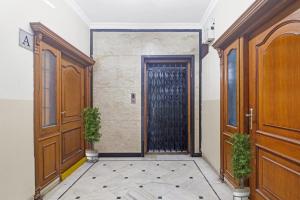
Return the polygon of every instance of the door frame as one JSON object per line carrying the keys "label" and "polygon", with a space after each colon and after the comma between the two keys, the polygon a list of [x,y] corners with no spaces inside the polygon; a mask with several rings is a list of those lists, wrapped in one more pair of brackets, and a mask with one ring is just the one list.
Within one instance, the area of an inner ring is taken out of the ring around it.
{"label": "door frame", "polygon": [[189,85],[188,91],[189,95],[188,96],[189,101],[188,112],[188,120],[189,126],[188,130],[189,134],[188,138],[188,153],[193,156],[195,152],[195,129],[194,131],[195,121],[194,115],[195,113],[194,107],[195,101],[195,71],[194,67],[195,63],[194,62],[195,58],[194,55],[143,55],[141,58],[141,153],[143,157],[146,152],[147,138],[147,118],[146,114],[147,104],[146,100],[147,98],[147,79],[145,78],[146,70],[146,64],[149,62],[164,62],[168,61],[175,62],[184,62],[188,64],[188,72],[190,72],[188,76],[188,87]]}

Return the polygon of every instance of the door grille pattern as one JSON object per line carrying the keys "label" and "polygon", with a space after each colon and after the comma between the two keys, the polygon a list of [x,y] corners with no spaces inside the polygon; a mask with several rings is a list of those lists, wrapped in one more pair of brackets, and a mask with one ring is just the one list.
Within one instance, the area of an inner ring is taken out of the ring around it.
{"label": "door grille pattern", "polygon": [[148,92],[147,97],[148,105],[148,120],[147,124],[148,136],[148,151],[151,152],[160,151],[173,152],[187,151],[188,135],[187,112],[188,108],[187,77],[187,63],[147,63],[147,72]]}

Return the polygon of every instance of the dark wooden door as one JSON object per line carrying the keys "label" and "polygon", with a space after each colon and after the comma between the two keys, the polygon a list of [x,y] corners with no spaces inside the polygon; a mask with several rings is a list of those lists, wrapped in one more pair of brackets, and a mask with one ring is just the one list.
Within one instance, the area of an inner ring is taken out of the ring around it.
{"label": "dark wooden door", "polygon": [[53,180],[59,177],[60,173],[60,125],[61,121],[60,114],[60,59],[61,55],[59,51],[44,42],[41,42],[38,54],[39,56],[35,57],[35,61],[37,64],[35,70],[35,118],[35,155],[36,177],[36,187],[39,189],[45,186]]}
{"label": "dark wooden door", "polygon": [[250,106],[253,110],[253,121],[251,129],[251,136],[253,140],[253,174],[251,178],[251,183],[252,199],[263,200],[300,200],[300,92],[300,17],[299,12],[290,16],[285,20],[268,29],[251,40],[249,45],[250,51]]}
{"label": "dark wooden door", "polygon": [[82,113],[84,106],[84,69],[80,66],[74,62],[70,60],[65,57],[62,57],[61,78],[62,79],[61,84],[61,145],[62,149],[61,154],[62,159],[61,161],[62,167],[61,171],[65,171],[67,169],[79,160],[84,156],[84,143],[83,126]]}
{"label": "dark wooden door", "polygon": [[188,63],[169,63],[166,62],[162,63],[147,63],[146,70],[147,68],[147,107],[148,113],[147,120],[148,152],[166,151],[171,152],[187,152],[188,148]]}

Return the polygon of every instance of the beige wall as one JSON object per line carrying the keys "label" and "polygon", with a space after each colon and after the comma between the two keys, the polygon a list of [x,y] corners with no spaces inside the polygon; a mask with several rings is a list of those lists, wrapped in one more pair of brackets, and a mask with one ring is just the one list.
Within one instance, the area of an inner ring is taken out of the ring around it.
{"label": "beige wall", "polygon": [[[102,153],[120,152],[141,153],[141,55],[195,55],[195,136],[195,151],[199,152],[199,70],[199,33],[175,33],[151,32],[111,33],[94,32],[93,54],[96,64],[94,68],[94,96],[93,98],[94,106],[99,106],[102,114],[102,135],[101,142],[95,145],[97,149]],[[130,93],[136,93],[136,104],[130,104]]]}
{"label": "beige wall", "polygon": [[89,54],[89,31],[88,27],[66,3],[65,1],[59,0],[49,0],[56,8],[51,8],[41,0],[28,0],[24,1],[16,0],[4,0],[0,2],[0,22],[1,26],[0,37],[1,50],[0,59],[0,131],[1,138],[0,147],[0,199],[15,200],[25,200],[32,199],[34,192],[34,156],[33,133],[33,53],[18,46],[18,34],[19,28],[31,32],[29,22],[38,21],[44,24],[84,52]]}
{"label": "beige wall", "polygon": [[[202,64],[202,123],[202,151],[203,155],[218,172],[220,168],[220,111],[219,113],[220,105],[220,66],[219,57],[217,51],[211,47],[209,49],[209,54],[203,59]],[[229,27],[255,0],[245,0],[241,1],[231,0],[217,0],[216,4],[211,13],[207,19],[208,23],[212,18],[215,19],[215,33],[216,39],[222,35]],[[208,25],[206,21],[204,28]]]}

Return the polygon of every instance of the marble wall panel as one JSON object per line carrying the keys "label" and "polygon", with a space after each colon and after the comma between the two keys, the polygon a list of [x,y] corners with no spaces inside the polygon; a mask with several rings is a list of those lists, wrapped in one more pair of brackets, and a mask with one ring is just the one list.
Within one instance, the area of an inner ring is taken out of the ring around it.
{"label": "marble wall panel", "polygon": [[[195,55],[195,148],[195,152],[199,152],[199,69],[199,33],[177,32],[96,32],[93,36],[93,57],[97,60],[94,67],[93,92],[93,101],[95,106],[99,106],[102,114],[102,135],[101,142],[95,146],[101,153],[108,152],[116,152],[120,153],[124,152],[139,153],[141,145],[141,55]],[[130,97],[131,92],[136,94],[136,104],[131,104]]]}

